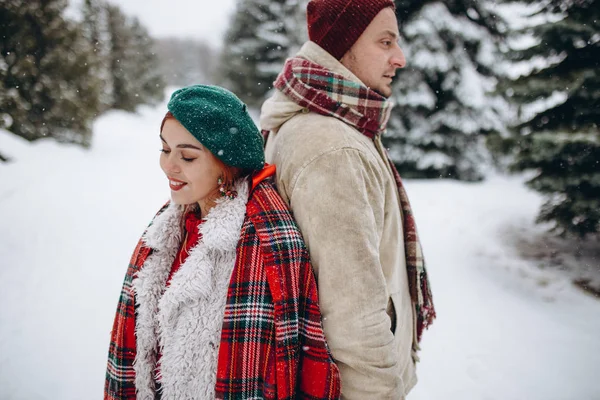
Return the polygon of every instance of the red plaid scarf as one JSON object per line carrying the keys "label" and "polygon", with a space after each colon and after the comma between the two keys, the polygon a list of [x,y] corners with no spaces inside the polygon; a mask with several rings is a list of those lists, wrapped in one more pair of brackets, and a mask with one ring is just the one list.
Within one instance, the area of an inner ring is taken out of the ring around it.
{"label": "red plaid scarf", "polygon": [[[319,114],[336,118],[354,127],[366,136],[373,139],[384,131],[391,111],[390,102],[378,93],[329,70],[320,65],[303,58],[296,57],[287,60],[282,72],[275,81],[275,87],[299,105]],[[400,199],[403,218],[404,242],[410,293],[415,308],[417,319],[417,342],[421,340],[422,333],[433,321],[436,315],[421,246],[418,236],[413,213],[403,183],[395,166],[387,154],[388,162],[394,174]]]}
{"label": "red plaid scarf", "polygon": [[[217,399],[235,399],[258,398],[283,400],[300,399],[338,399],[340,395],[339,372],[329,353],[322,328],[316,285],[306,250],[299,231],[287,207],[274,188],[272,179],[261,181],[252,192],[246,207],[246,215],[237,249],[237,256],[228,291],[219,350],[215,391]],[[136,354],[135,333],[135,300],[131,282],[152,251],[140,240],[132,257],[125,279],[112,331],[104,393],[104,400],[136,399],[134,361]]]}

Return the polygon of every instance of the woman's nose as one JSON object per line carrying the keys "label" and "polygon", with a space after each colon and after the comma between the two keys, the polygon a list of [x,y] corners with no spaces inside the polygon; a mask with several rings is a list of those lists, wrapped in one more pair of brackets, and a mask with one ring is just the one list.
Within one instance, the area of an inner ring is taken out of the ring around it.
{"label": "woman's nose", "polygon": [[163,160],[163,164],[165,172],[170,173],[176,173],[180,172],[180,168],[179,164],[174,156],[172,152],[169,154],[163,154],[164,159]]}

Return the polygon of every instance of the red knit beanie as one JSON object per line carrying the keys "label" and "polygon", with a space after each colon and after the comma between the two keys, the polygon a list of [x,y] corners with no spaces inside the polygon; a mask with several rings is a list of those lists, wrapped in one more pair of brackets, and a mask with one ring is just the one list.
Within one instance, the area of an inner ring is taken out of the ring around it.
{"label": "red knit beanie", "polygon": [[309,39],[323,48],[338,60],[349,50],[377,14],[383,9],[387,7],[395,8],[393,0],[311,0],[307,6],[307,20]]}

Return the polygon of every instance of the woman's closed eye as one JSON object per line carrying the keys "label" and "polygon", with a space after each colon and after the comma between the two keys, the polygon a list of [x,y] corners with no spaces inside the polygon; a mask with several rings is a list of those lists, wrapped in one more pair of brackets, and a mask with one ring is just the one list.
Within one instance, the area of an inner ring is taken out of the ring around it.
{"label": "woman's closed eye", "polygon": [[[185,162],[191,162],[195,160],[197,158],[195,157],[186,157],[182,152],[180,159],[184,161]],[[172,150],[165,148],[161,149],[160,148],[160,152],[166,155],[170,154]]]}

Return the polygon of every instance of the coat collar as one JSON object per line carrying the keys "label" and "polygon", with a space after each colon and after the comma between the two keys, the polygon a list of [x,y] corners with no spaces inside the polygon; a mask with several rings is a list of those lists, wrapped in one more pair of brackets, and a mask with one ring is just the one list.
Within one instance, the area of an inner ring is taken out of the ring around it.
{"label": "coat collar", "polygon": [[[245,215],[249,192],[249,184],[247,178],[236,182],[237,197],[233,199],[223,198],[218,199],[216,204],[208,213],[199,227],[200,241],[192,247],[187,258],[173,277],[160,303],[175,304],[182,302],[192,302],[201,297],[208,297],[212,292],[214,282],[212,278],[216,260],[220,255],[235,253]],[[168,276],[181,243],[181,223],[184,206],[170,203],[164,212],[157,216],[143,237],[145,244],[153,250],[138,276],[147,286],[145,290],[157,294],[164,290]]]}
{"label": "coat collar", "polygon": [[[215,206],[211,209],[201,225],[199,231],[202,236],[202,243],[211,250],[226,251],[234,249],[239,238],[239,232],[241,225],[239,218],[242,213],[242,222],[248,197],[249,188],[247,179],[241,179],[235,185],[238,195],[235,199],[219,198]],[[154,219],[142,238],[146,246],[157,251],[177,251],[182,239],[180,225],[184,207],[170,202],[166,209]]]}

